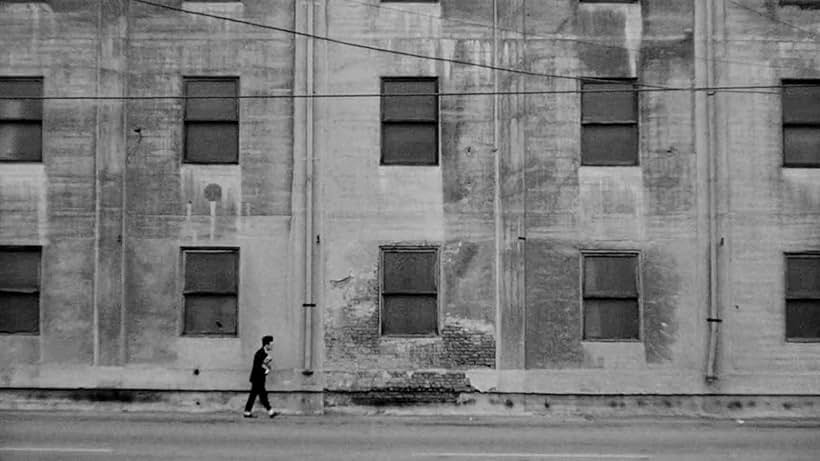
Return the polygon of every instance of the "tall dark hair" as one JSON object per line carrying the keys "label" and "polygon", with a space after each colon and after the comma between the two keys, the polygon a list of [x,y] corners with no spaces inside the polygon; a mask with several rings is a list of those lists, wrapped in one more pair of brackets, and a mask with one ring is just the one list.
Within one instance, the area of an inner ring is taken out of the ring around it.
{"label": "tall dark hair", "polygon": [[269,344],[273,342],[274,338],[274,337],[270,335],[267,335],[262,337],[262,345],[264,346]]}

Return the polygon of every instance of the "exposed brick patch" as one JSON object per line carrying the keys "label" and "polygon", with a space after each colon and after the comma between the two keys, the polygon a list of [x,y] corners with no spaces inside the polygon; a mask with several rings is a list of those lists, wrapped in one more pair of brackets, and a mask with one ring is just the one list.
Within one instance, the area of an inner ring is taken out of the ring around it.
{"label": "exposed brick patch", "polygon": [[485,321],[446,315],[439,335],[430,337],[390,337],[380,336],[378,272],[374,267],[364,272],[355,273],[333,282],[328,308],[324,313],[324,333],[326,366],[330,369],[349,370],[385,369],[424,369],[435,368],[454,369],[493,368],[495,364],[495,326]]}
{"label": "exposed brick patch", "polygon": [[465,367],[470,368],[495,368],[495,340],[493,335],[450,325],[446,325],[442,331],[446,356],[449,362],[449,368]]}
{"label": "exposed brick patch", "polygon": [[403,406],[446,403],[451,404],[457,403],[459,394],[452,392],[424,392],[402,391],[374,391],[355,393],[349,395],[350,404],[357,405],[386,406]]}
{"label": "exposed brick patch", "polygon": [[472,392],[476,390],[472,385],[464,372],[454,372],[442,370],[408,371],[393,370],[389,371],[367,370],[353,372],[335,371],[327,371],[325,375],[326,379],[326,390],[331,391],[366,392],[389,394],[408,393],[449,393]]}

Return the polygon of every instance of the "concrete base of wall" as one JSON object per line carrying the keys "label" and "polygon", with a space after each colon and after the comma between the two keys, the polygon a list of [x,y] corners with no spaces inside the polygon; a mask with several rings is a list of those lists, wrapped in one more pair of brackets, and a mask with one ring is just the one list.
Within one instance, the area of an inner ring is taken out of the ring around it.
{"label": "concrete base of wall", "polygon": [[[9,410],[82,410],[136,412],[221,412],[230,411],[241,412],[248,396],[248,392],[228,391],[184,391],[109,389],[0,389],[0,409]],[[302,414],[311,415],[322,414],[323,394],[318,392],[269,392],[268,396],[272,406],[283,414]],[[255,406],[256,411],[263,410],[257,399]]]}
{"label": "concrete base of wall", "polygon": [[[743,419],[762,418],[820,418],[820,395],[578,395],[432,392],[407,393],[375,392],[273,392],[268,394],[272,405],[284,414],[417,415],[496,415],[509,416],[534,415],[561,419],[639,417],[697,417]],[[170,391],[103,389],[1,389],[0,394],[0,410],[80,410],[138,412],[241,412],[248,393],[233,391]],[[256,410],[261,412],[261,406],[257,403]]]}
{"label": "concrete base of wall", "polygon": [[396,414],[429,415],[463,414],[498,415],[534,415],[561,418],[663,417],[667,416],[729,418],[735,419],[758,418],[820,418],[820,395],[787,396],[779,395],[583,395],[479,393],[402,395],[362,392],[358,393],[324,393],[324,413]]}

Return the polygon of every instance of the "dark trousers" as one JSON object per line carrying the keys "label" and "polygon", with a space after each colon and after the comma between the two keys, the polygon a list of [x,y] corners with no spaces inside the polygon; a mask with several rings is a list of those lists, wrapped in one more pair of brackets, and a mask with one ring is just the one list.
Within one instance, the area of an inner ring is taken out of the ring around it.
{"label": "dark trousers", "polygon": [[264,381],[259,381],[255,382],[252,382],[250,393],[245,407],[245,411],[249,412],[252,410],[256,397],[259,396],[259,400],[266,410],[270,410],[271,406],[268,400],[267,394]]}

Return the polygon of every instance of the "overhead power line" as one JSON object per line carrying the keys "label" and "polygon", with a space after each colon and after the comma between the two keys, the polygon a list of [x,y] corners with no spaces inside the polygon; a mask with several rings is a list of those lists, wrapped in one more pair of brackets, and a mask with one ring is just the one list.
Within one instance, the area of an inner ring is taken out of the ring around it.
{"label": "overhead power line", "polygon": [[[336,99],[357,98],[402,97],[425,96],[452,97],[457,96],[529,95],[593,94],[598,93],[653,93],[676,92],[722,92],[778,94],[783,85],[741,85],[737,86],[646,88],[622,89],[558,90],[508,91],[471,91],[427,93],[359,93],[337,94],[275,94],[224,96],[149,95],[143,96],[8,96],[0,95],[0,100],[184,100],[193,99],[197,100],[214,99],[289,99],[332,98]],[[816,87],[815,83],[804,85],[789,85],[790,88],[803,87]],[[762,91],[760,90],[778,90],[776,91]]]}
{"label": "overhead power line", "polygon": [[[342,40],[270,25],[262,24],[250,21],[180,8],[144,0],[132,0],[132,1],[155,7],[183,13],[247,25],[323,41],[331,43],[373,51],[386,53],[415,58],[482,68],[490,70],[547,78],[593,81],[603,83],[620,83],[620,81],[599,78],[571,76],[536,72],[522,69],[508,68],[464,60],[440,57],[384,48],[370,45]],[[638,82],[637,85],[654,88],[665,88],[662,86]]]}

